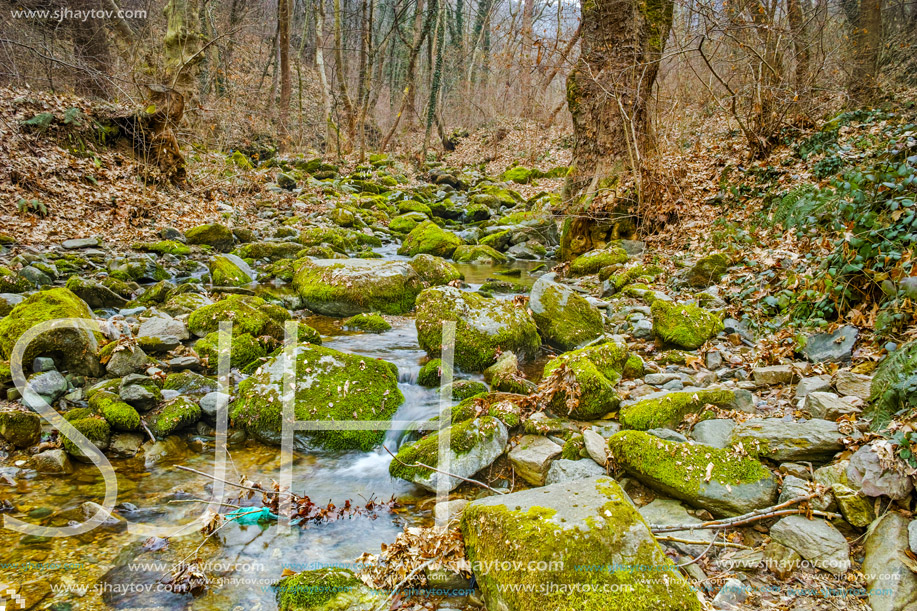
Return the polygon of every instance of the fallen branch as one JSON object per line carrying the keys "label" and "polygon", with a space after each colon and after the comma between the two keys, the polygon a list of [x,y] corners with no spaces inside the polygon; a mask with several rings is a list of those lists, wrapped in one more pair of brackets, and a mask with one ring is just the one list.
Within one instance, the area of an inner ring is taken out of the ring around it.
{"label": "fallen branch", "polygon": [[261,488],[256,488],[232,482],[186,466],[180,465],[176,465],[176,468],[210,478],[228,485],[242,489],[265,494],[285,494],[295,498],[297,496],[289,491],[269,490]]}
{"label": "fallen branch", "polygon": [[422,463],[407,464],[399,459],[384,445],[382,446],[385,450],[385,451],[391,455],[394,460],[408,468],[422,467],[448,476],[481,486],[497,494],[507,494],[507,492],[495,489],[477,480],[462,477],[430,466]]}
{"label": "fallen branch", "polygon": [[[708,545],[709,541],[685,539],[677,537],[667,536],[658,536],[660,537],[655,537],[657,541],[663,541],[686,544],[693,545]],[[717,542],[714,540],[713,546],[742,549],[753,549],[751,547],[736,543],[728,542]]]}
{"label": "fallen branch", "polygon": [[784,509],[791,505],[809,500],[820,495],[816,492],[808,495],[796,498],[777,505],[756,510],[752,512],[730,518],[705,522],[697,524],[671,525],[650,525],[651,531],[655,534],[660,533],[706,529],[724,529],[766,519],[788,515],[794,515],[803,513],[832,519],[842,518],[839,514],[815,510],[809,510],[800,508]]}

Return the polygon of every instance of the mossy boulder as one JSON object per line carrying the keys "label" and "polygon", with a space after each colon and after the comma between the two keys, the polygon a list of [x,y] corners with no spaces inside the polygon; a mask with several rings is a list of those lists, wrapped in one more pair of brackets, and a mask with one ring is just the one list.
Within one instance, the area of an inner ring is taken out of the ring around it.
{"label": "mossy boulder", "polygon": [[662,396],[643,399],[636,403],[621,408],[619,416],[621,424],[629,429],[646,430],[657,428],[674,428],[682,423],[685,417],[689,414],[697,413],[709,404],[721,407],[727,408],[735,402],[735,392],[725,389],[701,389],[693,391],[683,392],[678,391],[666,393]]}
{"label": "mossy boulder", "polygon": [[555,484],[505,495],[496,495],[469,503],[464,509],[461,524],[467,558],[476,566],[483,567],[474,573],[488,609],[511,609],[517,611],[648,611],[670,610],[699,611],[702,607],[695,592],[654,538],[648,526],[619,485],[612,478],[600,477]]}
{"label": "mossy boulder", "polygon": [[607,248],[590,251],[577,257],[570,265],[569,271],[572,276],[580,276],[597,273],[603,268],[613,265],[617,265],[625,263],[628,259],[628,255],[623,248],[616,246],[611,246]]}
{"label": "mossy boulder", "polygon": [[26,448],[39,442],[41,435],[41,422],[38,414],[28,410],[10,406],[0,409],[0,436],[9,443],[18,448]]}
{"label": "mossy boulder", "polygon": [[[503,423],[493,417],[484,416],[463,421],[449,427],[449,451],[444,462],[440,464],[439,441],[440,431],[428,434],[419,440],[401,447],[388,468],[392,476],[411,482],[431,492],[436,492],[440,479],[445,478],[447,490],[453,490],[463,482],[462,478],[469,478],[495,461],[504,451],[508,438],[508,433]],[[417,463],[447,471],[449,475],[421,466]]]}
{"label": "mossy boulder", "polygon": [[131,255],[124,257],[118,257],[109,261],[108,268],[111,277],[126,282],[136,281],[141,282],[156,282],[169,279],[171,275],[150,255],[143,254],[139,255]]}
{"label": "mossy boulder", "polygon": [[250,284],[254,279],[254,272],[243,260],[234,255],[222,255],[211,258],[208,266],[210,271],[212,284],[216,286],[224,286],[235,287]]}
{"label": "mossy boulder", "polygon": [[261,242],[254,242],[242,245],[235,250],[234,254],[244,259],[260,260],[265,259],[272,261],[277,261],[283,259],[291,259],[296,258],[297,253],[302,249],[302,245],[294,242],[280,241],[265,241]]}
{"label": "mossy boulder", "polygon": [[66,284],[66,288],[72,292],[86,303],[89,307],[94,309],[101,308],[119,308],[123,307],[127,304],[127,300],[110,289],[99,283],[74,275],[69,278]]}
{"label": "mossy boulder", "polygon": [[293,284],[307,308],[324,315],[339,317],[351,316],[365,312],[377,312],[396,315],[410,311],[413,307],[417,296],[423,288],[423,282],[409,262],[372,259],[302,259],[297,261]]}
{"label": "mossy boulder", "polygon": [[185,237],[188,243],[194,245],[207,245],[220,252],[229,252],[233,247],[234,239],[232,231],[227,227],[218,223],[213,223],[194,227],[185,232]]}
{"label": "mossy boulder", "polygon": [[622,431],[609,438],[609,447],[617,465],[648,486],[697,507],[707,509],[717,517],[739,515],[773,504],[777,494],[777,482],[769,470],[756,460],[736,455],[729,451],[702,445],[665,441],[647,433],[638,431]]}
{"label": "mossy boulder", "polygon": [[[571,373],[578,393],[576,398],[569,396],[569,392],[563,387],[553,395],[550,404],[551,410],[557,415],[585,420],[589,420],[601,418],[618,407],[621,399],[615,389],[629,358],[629,353],[625,344],[612,341],[565,353],[549,361],[544,367],[544,378],[551,376],[557,369],[563,366]],[[572,399],[574,404],[572,412],[568,404]]]}
{"label": "mossy boulder", "polygon": [[418,374],[417,383],[422,386],[432,388],[439,386],[442,374],[441,370],[442,366],[442,360],[437,358],[429,361],[422,366]]}
{"label": "mossy boulder", "polygon": [[865,415],[872,416],[874,428],[883,425],[897,412],[917,407],[917,341],[912,341],[903,345],[883,359],[875,370],[870,387],[870,404],[864,411]]}
{"label": "mossy boulder", "polygon": [[284,336],[283,323],[292,317],[287,311],[277,306],[272,306],[259,297],[233,295],[213,304],[202,307],[191,313],[188,320],[188,329],[196,336],[203,337],[217,330],[221,321],[233,322],[233,329],[240,333],[248,333],[255,337],[266,335],[282,340]]}
{"label": "mossy boulder", "polygon": [[502,392],[482,392],[475,395],[462,399],[459,404],[452,408],[452,422],[457,423],[483,415],[493,417],[499,420],[509,429],[519,426],[521,422],[521,411],[527,397],[518,394]]}
{"label": "mossy boulder", "polygon": [[162,439],[179,431],[195,424],[201,419],[202,412],[200,406],[193,400],[187,397],[179,397],[147,415],[151,430],[158,439]]}
{"label": "mossy boulder", "polygon": [[144,291],[136,300],[137,303],[146,305],[151,304],[156,304],[165,303],[176,288],[175,284],[167,280],[163,280],[151,286],[147,287]]}
{"label": "mossy boulder", "polygon": [[448,389],[453,400],[460,401],[487,392],[488,388],[484,383],[474,380],[462,379],[464,380],[455,380],[448,388]]}
{"label": "mossy boulder", "polygon": [[391,325],[379,314],[369,313],[367,314],[358,314],[347,319],[343,323],[345,327],[352,328],[370,333],[382,333],[391,329]]}
{"label": "mossy boulder", "polygon": [[161,254],[168,254],[176,256],[188,256],[191,252],[191,248],[180,242],[173,240],[163,240],[156,242],[139,242],[132,244],[132,249],[142,252]]}
{"label": "mossy boulder", "polygon": [[381,246],[381,241],[378,237],[358,231],[336,227],[314,227],[301,231],[299,241],[305,246],[320,246],[324,244],[330,245],[336,251],[342,253],[351,253],[368,246]]}
{"label": "mossy boulder", "polygon": [[[99,449],[104,451],[110,443],[111,433],[110,425],[102,417],[90,414],[90,409],[77,415],[84,417],[74,417],[67,419],[73,427]],[[61,433],[62,447],[69,455],[83,462],[89,462],[89,457],[73,442]]]}
{"label": "mossy boulder", "polygon": [[[296,347],[293,367],[296,377],[294,412],[297,420],[347,421],[362,420],[389,420],[403,401],[398,385],[398,372],[396,366],[385,361],[342,352],[310,344],[301,344]],[[253,374],[239,385],[231,414],[235,426],[243,427],[255,437],[267,443],[278,445],[280,441],[282,412],[281,383],[288,359],[283,350],[270,359]],[[297,444],[302,447],[320,447],[339,450],[346,449],[370,450],[383,441],[385,431],[345,430],[301,431],[296,433]]]}
{"label": "mossy boulder", "polygon": [[25,292],[34,287],[29,280],[6,267],[0,265],[0,293],[12,293],[16,294]]}
{"label": "mossy boulder", "polygon": [[517,393],[527,395],[534,391],[536,387],[534,383],[526,379],[519,370],[518,361],[514,353],[508,352],[501,355],[494,364],[483,371],[484,379],[494,390],[511,393]]}
{"label": "mossy boulder", "polygon": [[386,594],[369,588],[349,569],[339,568],[322,568],[320,569],[300,572],[283,578],[272,586],[279,611],[373,611],[386,599]]}
{"label": "mossy boulder", "polygon": [[399,255],[413,256],[419,254],[429,254],[446,258],[450,258],[458,246],[463,244],[462,239],[453,233],[443,229],[431,221],[426,221],[414,228],[405,239],[398,251]]}
{"label": "mossy boulder", "polygon": [[402,233],[409,233],[420,224],[429,220],[428,215],[418,212],[408,212],[408,213],[400,215],[392,219],[389,224],[389,229],[395,232]]}
{"label": "mossy boulder", "polygon": [[431,357],[438,357],[442,349],[442,325],[444,321],[456,321],[455,354],[455,365],[466,371],[483,371],[495,361],[499,352],[514,351],[522,362],[533,358],[541,345],[535,324],[526,308],[517,306],[509,301],[488,298],[451,287],[425,289],[417,298],[416,325],[420,345]]}
{"label": "mossy boulder", "polygon": [[464,245],[457,247],[453,254],[453,258],[456,262],[465,263],[474,263],[487,264],[504,263],[508,261],[508,257],[500,252],[489,246],[480,244],[474,245]]}
{"label": "mossy boulder", "polygon": [[538,172],[535,170],[521,166],[516,166],[505,171],[502,176],[502,180],[519,184],[526,184],[532,182],[532,180],[538,177]]}
{"label": "mossy boulder", "polygon": [[183,372],[169,374],[163,382],[163,390],[172,390],[184,395],[201,396],[219,389],[219,385],[215,379],[190,371],[181,371]]}
{"label": "mossy boulder", "polygon": [[170,294],[168,299],[159,309],[163,312],[171,316],[179,316],[189,314],[214,303],[210,298],[203,294],[192,292]]}
{"label": "mossy boulder", "polygon": [[409,263],[425,284],[427,286],[437,286],[447,284],[454,281],[464,279],[464,275],[451,263],[441,257],[427,254],[421,254],[413,257]]}
{"label": "mossy boulder", "polygon": [[710,285],[718,282],[730,265],[730,260],[728,256],[722,253],[714,253],[703,257],[696,262],[687,273],[687,282],[690,286],[698,288],[704,288]]}
{"label": "mossy boulder", "polygon": [[[93,315],[86,303],[66,288],[52,288],[32,295],[13,308],[11,312],[0,321],[0,357],[9,360],[16,343],[23,334],[34,326],[45,322],[68,318],[91,320]],[[61,326],[40,333],[28,346],[24,354],[23,364],[30,365],[36,356],[52,356],[63,369],[79,375],[98,376],[101,371],[97,355],[100,335],[88,330],[71,326]]]}
{"label": "mossy boulder", "polygon": [[108,423],[112,429],[119,431],[134,431],[140,428],[141,421],[140,416],[135,408],[120,399],[119,395],[106,391],[94,393],[89,402],[90,408],[101,415]]}
{"label": "mossy boulder", "polygon": [[[259,359],[266,356],[267,352],[264,346],[254,337],[248,333],[236,333],[231,336],[230,343],[230,366],[234,368],[242,368]],[[219,357],[219,344],[221,336],[219,330],[208,334],[195,342],[195,349],[199,355],[208,359],[209,366],[213,369],[217,368]]]}
{"label": "mossy boulder", "polygon": [[529,308],[537,326],[545,342],[564,351],[571,350],[600,336],[604,329],[603,316],[596,306],[570,288],[556,282],[556,274],[550,273],[539,278],[532,287],[529,300]]}
{"label": "mossy boulder", "polygon": [[480,245],[490,247],[502,253],[511,245],[512,232],[510,230],[506,229],[488,235],[481,238],[478,242]]}
{"label": "mossy boulder", "polygon": [[692,304],[676,304],[657,299],[653,302],[651,309],[653,320],[653,330],[657,337],[668,343],[690,350],[699,348],[708,340],[724,329],[722,319],[716,314]]}

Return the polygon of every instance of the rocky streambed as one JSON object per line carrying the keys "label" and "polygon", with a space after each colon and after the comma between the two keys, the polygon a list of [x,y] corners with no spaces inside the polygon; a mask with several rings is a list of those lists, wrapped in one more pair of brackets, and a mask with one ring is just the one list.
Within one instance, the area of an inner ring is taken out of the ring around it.
{"label": "rocky streambed", "polygon": [[[279,162],[276,190],[320,185],[327,205],[317,214],[266,208],[255,225],[237,224],[232,216],[184,232],[163,228],[158,240],[121,246],[82,236],[42,247],[5,241],[0,278],[0,377],[6,399],[0,409],[0,509],[9,517],[48,527],[63,527],[94,515],[105,498],[105,482],[85,451],[37,413],[47,403],[112,462],[118,482],[117,505],[99,528],[70,538],[0,530],[0,583],[10,583],[27,608],[372,609],[391,600],[357,580],[356,558],[390,544],[402,533],[430,532],[434,514],[460,529],[469,566],[411,572],[425,586],[441,584],[460,596],[428,595],[414,601],[426,608],[700,609],[706,599],[720,608],[823,598],[775,588],[789,576],[814,589],[853,584],[840,600],[850,608],[903,609],[917,597],[917,581],[901,556],[909,551],[911,476],[896,467],[882,441],[868,437],[869,422],[898,404],[916,360],[905,346],[875,371],[849,363],[858,337],[854,327],[810,337],[796,361],[762,368],[753,361],[754,333],[746,322],[729,318],[716,284],[732,263],[723,253],[699,257],[680,272],[663,265],[637,241],[617,240],[554,268],[563,230],[550,212],[556,195],[520,196],[513,184],[537,179],[516,169],[503,182],[468,172],[437,170],[411,186],[380,160],[347,176],[330,166]],[[456,323],[448,460],[442,468],[439,433],[406,426],[380,430],[327,429],[297,432],[292,492],[318,504],[379,501],[379,511],[282,529],[270,510],[259,519],[241,519],[237,511],[263,507],[256,487],[279,479],[284,370],[295,370],[294,409],[297,420],[427,422],[439,418],[444,320]],[[163,538],[130,534],[128,525],[175,526],[199,516],[214,488],[217,413],[228,404],[228,481],[245,487],[227,491],[215,534]],[[701,527],[662,535],[666,525],[690,526],[783,505],[791,511],[732,529],[728,542]],[[21,337],[31,339],[20,360],[30,387],[15,388],[9,362]],[[221,338],[232,346],[227,397],[216,374]],[[98,326],[42,328],[41,323],[64,318],[92,321]],[[206,586],[192,592],[171,587],[194,573]],[[294,346],[283,347],[287,322],[298,322]],[[438,487],[452,491],[448,505],[432,502]],[[890,594],[869,596],[865,589],[884,585]],[[221,337],[220,322],[234,325],[230,338]]]}

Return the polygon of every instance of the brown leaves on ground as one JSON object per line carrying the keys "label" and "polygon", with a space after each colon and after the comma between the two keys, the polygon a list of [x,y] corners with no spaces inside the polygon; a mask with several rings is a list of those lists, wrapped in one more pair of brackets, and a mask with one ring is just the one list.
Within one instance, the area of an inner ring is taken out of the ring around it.
{"label": "brown leaves on ground", "polygon": [[441,530],[433,528],[408,527],[398,535],[393,543],[382,545],[380,554],[375,555],[364,553],[356,562],[365,565],[359,576],[367,586],[384,590],[391,590],[397,587],[406,588],[427,586],[427,582],[423,568],[431,571],[445,569],[458,573],[467,578],[471,577],[471,567],[465,556],[463,540],[459,529]]}

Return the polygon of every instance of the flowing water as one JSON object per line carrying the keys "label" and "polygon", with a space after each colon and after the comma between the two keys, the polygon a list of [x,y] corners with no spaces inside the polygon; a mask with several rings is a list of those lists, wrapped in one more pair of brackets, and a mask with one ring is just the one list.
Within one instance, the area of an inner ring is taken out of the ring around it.
{"label": "flowing water", "polygon": [[[297,571],[331,565],[348,566],[364,552],[377,553],[383,543],[392,542],[405,525],[432,525],[432,503],[418,503],[418,489],[387,474],[391,457],[381,447],[372,453],[295,453],[293,487],[296,494],[307,495],[316,503],[398,499],[399,509],[379,513],[375,518],[359,517],[282,531],[275,523],[243,526],[232,521],[195,552],[202,540],[201,534],[172,538],[164,551],[145,551],[143,541],[125,533],[99,529],[77,537],[46,539],[0,530],[6,565],[0,562],[0,584],[27,583],[23,590],[45,599],[43,605],[57,599],[60,609],[276,609],[271,587],[286,567]],[[191,435],[173,446],[165,461],[153,462],[143,458],[111,461],[118,473],[120,513],[126,520],[171,527],[189,521],[203,510],[212,488],[210,479],[174,467],[180,464],[208,473],[213,473],[214,438]],[[393,362],[400,371],[399,385],[405,399],[394,419],[416,421],[435,417],[439,408],[439,391],[418,386],[415,379],[426,354],[419,348],[413,318],[392,319],[393,329],[379,335],[345,331],[339,319],[316,316],[303,320],[322,332],[325,347]],[[102,501],[105,486],[95,466],[75,463],[76,472],[69,476],[15,475],[16,517],[46,526],[63,526],[72,520],[83,521],[79,506],[86,501]],[[253,441],[229,446],[231,482],[241,477],[267,485],[279,478],[279,450]],[[162,591],[157,584],[175,562],[190,556],[199,558],[213,584],[198,598]],[[472,291],[501,270],[520,269],[513,281],[531,286],[534,263],[518,262],[510,266],[458,265]],[[394,452],[404,435],[403,431],[388,431],[384,444]],[[255,497],[240,504],[261,505]],[[529,375],[536,374],[541,364],[534,364]],[[386,258],[401,258],[392,253],[382,252]],[[229,488],[227,494],[234,497],[240,492]]]}

